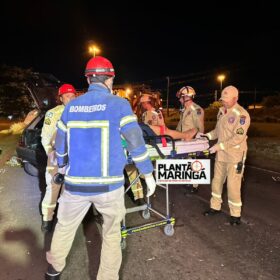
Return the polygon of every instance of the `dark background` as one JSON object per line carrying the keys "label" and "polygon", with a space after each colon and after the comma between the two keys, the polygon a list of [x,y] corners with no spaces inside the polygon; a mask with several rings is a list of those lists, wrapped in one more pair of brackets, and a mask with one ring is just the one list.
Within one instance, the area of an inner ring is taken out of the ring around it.
{"label": "dark background", "polygon": [[207,99],[207,95],[221,88],[216,76],[220,73],[226,73],[226,78],[223,85],[233,84],[242,91],[252,91],[257,90],[261,92],[278,92],[280,49],[279,38],[280,28],[277,5],[269,1],[206,1],[185,1],[175,1],[166,3],[136,2],[128,4],[120,1],[113,4],[100,5],[98,1],[15,1],[1,8],[1,44],[0,63],[30,68],[35,71],[52,73],[62,81],[72,83],[78,88],[87,87],[83,72],[89,57],[88,46],[90,42],[96,43],[103,52],[99,54],[111,59],[116,71],[115,84],[130,83],[146,83],[166,94],[166,76],[170,77],[171,85],[170,90],[171,100],[178,89],[186,84],[193,86],[199,94]]}

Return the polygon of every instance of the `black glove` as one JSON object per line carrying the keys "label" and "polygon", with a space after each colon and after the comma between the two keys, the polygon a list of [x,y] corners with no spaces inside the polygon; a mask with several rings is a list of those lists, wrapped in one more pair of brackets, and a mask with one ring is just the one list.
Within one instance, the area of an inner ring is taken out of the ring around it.
{"label": "black glove", "polygon": [[53,179],[54,183],[60,185],[64,183],[64,174],[58,173],[56,173],[53,177]]}

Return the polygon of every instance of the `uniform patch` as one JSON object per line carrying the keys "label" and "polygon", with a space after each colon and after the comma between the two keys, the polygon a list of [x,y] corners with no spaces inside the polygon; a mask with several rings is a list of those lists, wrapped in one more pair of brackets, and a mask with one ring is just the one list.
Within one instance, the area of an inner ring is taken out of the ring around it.
{"label": "uniform patch", "polygon": [[237,129],[236,132],[237,134],[241,135],[245,134],[244,133],[243,127],[242,129],[241,127]]}
{"label": "uniform patch", "polygon": [[235,120],[235,117],[232,116],[228,118],[228,123],[233,124]]}
{"label": "uniform patch", "polygon": [[46,117],[51,118],[53,116],[53,112],[47,112],[46,115]]}
{"label": "uniform patch", "polygon": [[243,125],[245,124],[246,120],[246,116],[242,115],[240,117],[240,124]]}
{"label": "uniform patch", "polygon": [[190,110],[187,114],[188,117],[191,113],[191,112]]}
{"label": "uniform patch", "polygon": [[46,118],[44,122],[45,124],[50,125],[51,124],[51,120],[48,118]]}
{"label": "uniform patch", "polygon": [[155,120],[156,120],[157,116],[154,116],[153,114],[152,119]]}
{"label": "uniform patch", "polygon": [[197,110],[197,115],[201,115],[202,111],[201,113],[201,109],[197,109],[196,112]]}

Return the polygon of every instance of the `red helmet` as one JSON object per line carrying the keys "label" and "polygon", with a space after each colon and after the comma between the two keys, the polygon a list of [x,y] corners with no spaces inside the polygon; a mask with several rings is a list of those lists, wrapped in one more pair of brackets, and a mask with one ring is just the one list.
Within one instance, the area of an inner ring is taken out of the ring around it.
{"label": "red helmet", "polygon": [[90,76],[103,75],[111,76],[115,76],[115,72],[112,64],[109,60],[101,56],[97,56],[92,58],[88,61],[85,71],[85,75],[86,77]]}
{"label": "red helmet", "polygon": [[67,93],[72,93],[76,94],[76,91],[74,87],[70,84],[64,84],[59,88],[58,95],[59,96],[60,96]]}

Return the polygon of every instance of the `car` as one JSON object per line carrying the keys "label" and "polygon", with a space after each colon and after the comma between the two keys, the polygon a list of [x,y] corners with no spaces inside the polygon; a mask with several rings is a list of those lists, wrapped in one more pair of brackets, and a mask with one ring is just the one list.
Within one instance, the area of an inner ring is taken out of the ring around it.
{"label": "car", "polygon": [[43,147],[41,143],[41,130],[43,126],[46,111],[56,106],[57,94],[58,89],[61,83],[58,79],[51,74],[43,73],[32,73],[32,76],[25,84],[28,91],[33,100],[35,106],[38,111],[38,114],[24,130],[21,136],[17,147],[16,148],[17,156],[21,159],[24,169],[26,173],[32,176],[39,176],[40,173],[45,171],[47,160],[47,156]]}

